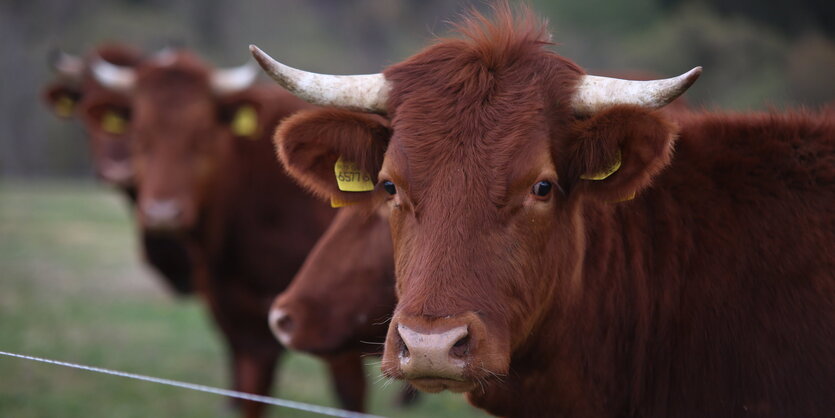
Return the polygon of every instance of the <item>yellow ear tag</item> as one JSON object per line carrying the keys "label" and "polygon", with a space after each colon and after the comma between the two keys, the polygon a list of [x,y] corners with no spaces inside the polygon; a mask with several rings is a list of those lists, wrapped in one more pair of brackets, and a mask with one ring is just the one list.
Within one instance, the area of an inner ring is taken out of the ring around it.
{"label": "yellow ear tag", "polygon": [[330,202],[331,207],[334,208],[339,208],[356,204],[357,202],[353,202],[343,201],[335,197],[331,197]]}
{"label": "yellow ear tag", "polygon": [[54,106],[54,111],[58,116],[66,118],[71,117],[74,111],[76,103],[72,98],[66,95],[62,95],[55,101]]}
{"label": "yellow ear tag", "polygon": [[636,192],[632,192],[631,194],[625,197],[618,200],[613,201],[610,203],[619,203],[628,201],[634,199],[636,196]]}
{"label": "yellow ear tag", "polygon": [[237,136],[250,138],[254,136],[258,127],[258,118],[257,113],[253,106],[246,105],[238,108],[231,123],[231,127],[233,134]]}
{"label": "yellow ear tag", "polygon": [[101,120],[101,126],[102,130],[108,133],[116,135],[120,135],[124,133],[126,128],[126,121],[124,117],[117,112],[112,110],[107,110],[104,114]]}
{"label": "yellow ear tag", "polygon": [[334,168],[339,190],[347,192],[359,192],[372,191],[374,186],[369,175],[361,170],[354,162],[343,161],[341,157],[337,161]]}
{"label": "yellow ear tag", "polygon": [[616,161],[607,169],[602,172],[591,175],[581,175],[580,178],[586,180],[603,180],[607,178],[616,172],[620,169],[622,163],[621,158],[621,153],[619,149],[616,156]]}

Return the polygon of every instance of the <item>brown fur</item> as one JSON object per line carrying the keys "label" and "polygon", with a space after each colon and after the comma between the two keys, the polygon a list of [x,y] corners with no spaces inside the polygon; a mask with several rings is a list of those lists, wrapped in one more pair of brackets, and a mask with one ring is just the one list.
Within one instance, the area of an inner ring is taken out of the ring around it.
{"label": "brown fur", "polygon": [[[464,23],[465,40],[444,40],[384,72],[393,89],[388,103],[391,139],[368,136],[368,142],[388,143],[384,156],[376,149],[355,149],[320,123],[310,152],[327,155],[338,150],[347,159],[384,161],[376,177],[395,182],[399,192],[390,199],[399,303],[391,326],[401,318],[423,321],[426,328],[475,313],[487,329],[475,330],[464,375],[470,380],[469,401],[499,416],[831,416],[835,405],[835,255],[835,122],[824,114],[680,116],[678,128],[659,113],[628,106],[616,106],[585,119],[575,117],[567,106],[581,69],[543,48],[542,30],[530,17],[514,23],[507,6],[499,6],[494,24],[477,15]],[[331,195],[333,180],[312,165],[297,167],[292,150],[313,139],[314,127],[304,124],[322,113],[288,121],[282,132],[294,132],[295,138],[277,137],[282,159],[302,182],[322,194]],[[618,148],[623,154],[623,167],[604,181],[581,180],[579,176],[609,165]],[[530,194],[530,187],[542,179],[558,181],[566,191],[541,200]],[[389,331],[383,371],[397,378],[397,336]],[[346,113],[333,120],[336,127],[352,123]],[[611,203],[636,192],[634,200]],[[368,117],[355,114],[356,124]],[[385,193],[379,188],[367,197]]]}
{"label": "brown fur", "polygon": [[[83,59],[86,65],[82,80],[72,80],[59,77],[44,88],[42,96],[50,108],[54,109],[58,100],[62,97],[70,97],[76,100],[73,116],[77,117],[83,124],[88,136],[88,146],[95,170],[99,178],[120,190],[126,197],[132,208],[136,206],[136,185],[133,176],[120,179],[114,179],[107,176],[108,168],[117,165],[133,167],[130,131],[120,136],[102,130],[101,117],[106,110],[115,111],[129,119],[130,113],[128,98],[124,94],[113,92],[100,85],[92,76],[88,64],[98,57],[116,65],[134,67],[144,59],[139,51],[129,46],[120,44],[105,44],[94,49]],[[181,296],[192,294],[191,267],[185,249],[178,240],[169,237],[146,234],[139,232],[144,259],[161,275],[167,286]]]}

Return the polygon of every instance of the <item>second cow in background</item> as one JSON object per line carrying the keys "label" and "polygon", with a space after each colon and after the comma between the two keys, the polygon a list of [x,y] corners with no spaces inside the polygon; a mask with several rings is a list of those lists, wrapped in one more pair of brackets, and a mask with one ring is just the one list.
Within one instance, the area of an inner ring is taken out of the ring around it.
{"label": "second cow in background", "polygon": [[[205,299],[230,349],[235,390],[258,394],[268,394],[277,360],[283,349],[274,339],[265,323],[272,298],[286,287],[333,216],[333,212],[295,185],[278,163],[269,137],[278,121],[292,113],[308,106],[282,89],[267,85],[255,85],[255,69],[245,66],[228,70],[213,70],[191,52],[167,50],[133,68],[114,65],[103,60],[96,61],[91,69],[98,82],[129,97],[128,110],[138,188],[138,219],[143,230],[150,234],[177,236],[185,242],[194,263],[196,289]],[[339,364],[331,364],[337,387],[352,384],[341,380],[355,378],[342,372]],[[264,408],[261,404],[243,402],[244,416],[258,417]],[[341,400],[345,408],[362,409],[362,400],[343,396]]]}

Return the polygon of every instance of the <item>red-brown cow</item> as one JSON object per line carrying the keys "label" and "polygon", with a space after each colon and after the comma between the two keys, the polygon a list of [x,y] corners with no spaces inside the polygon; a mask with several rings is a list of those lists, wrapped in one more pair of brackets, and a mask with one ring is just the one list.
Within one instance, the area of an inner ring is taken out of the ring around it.
{"label": "red-brown cow", "polygon": [[[279,153],[291,174],[320,195],[350,202],[388,194],[399,303],[390,324],[383,362],[384,373],[431,392],[447,389],[468,393],[470,402],[495,414],[518,416],[831,416],[835,410],[835,191],[835,121],[815,115],[703,115],[681,120],[680,128],[652,109],[670,102],[696,80],[698,69],[669,80],[634,82],[586,75],[577,65],[543,48],[549,39],[542,25],[529,15],[515,20],[506,5],[501,5],[494,22],[474,14],[460,26],[464,39],[445,39],[380,74],[351,77],[315,75],[286,67],[253,48],[262,66],[291,91],[315,103],[386,114],[391,126],[354,111],[307,111],[285,121],[279,132]],[[364,169],[378,185],[371,192],[340,192],[334,178],[334,165],[340,158]]]}
{"label": "red-brown cow", "polygon": [[[57,78],[45,87],[43,95],[50,108],[59,116],[65,118],[76,116],[81,120],[88,135],[88,145],[97,176],[105,182],[115,187],[125,194],[132,207],[136,202],[136,188],[131,154],[130,133],[126,131],[129,114],[128,98],[123,94],[109,90],[98,83],[91,74],[89,65],[93,60],[101,59],[114,64],[129,67],[138,65],[144,57],[139,51],[127,45],[107,44],[99,47],[83,58],[61,53],[56,54],[53,64]],[[192,294],[191,268],[187,253],[179,241],[170,237],[148,234],[140,232],[141,245],[145,259],[162,277],[168,286],[179,295]]]}
{"label": "red-brown cow", "polygon": [[[393,252],[388,222],[388,209],[381,198],[376,201],[353,205],[340,210],[327,230],[310,253],[304,264],[287,289],[275,299],[270,312],[270,326],[275,336],[286,347],[310,353],[327,360],[338,356],[346,359],[341,363],[346,365],[353,358],[353,369],[357,377],[353,385],[336,388],[339,393],[354,392],[354,397],[365,398],[366,387],[362,360],[364,356],[381,354],[389,319],[395,307]],[[417,394],[405,388],[399,400],[402,405],[412,402]]]}
{"label": "red-brown cow", "polygon": [[[252,66],[223,71],[212,70],[194,55],[185,51],[168,51],[131,69],[98,61],[92,69],[102,84],[129,95],[134,157],[137,171],[139,222],[148,233],[174,234],[188,244],[195,268],[195,287],[205,299],[230,349],[235,389],[256,394],[268,394],[277,360],[283,349],[272,336],[266,322],[271,300],[286,287],[334,213],[295,185],[277,162],[269,135],[279,120],[301,108],[311,107],[275,85],[253,85],[257,73]],[[243,402],[244,415],[257,417],[262,411],[262,404]],[[335,379],[355,377],[341,371],[340,359],[334,359]],[[344,406],[353,409],[361,408],[362,399],[342,398]]]}

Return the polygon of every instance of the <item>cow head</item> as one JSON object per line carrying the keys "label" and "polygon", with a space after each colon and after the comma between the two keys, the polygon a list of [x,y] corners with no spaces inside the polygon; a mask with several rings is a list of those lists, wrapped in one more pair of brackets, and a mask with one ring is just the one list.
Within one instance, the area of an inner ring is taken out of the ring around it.
{"label": "cow head", "polygon": [[[542,25],[530,15],[518,20],[502,5],[494,23],[476,14],[460,26],[465,38],[443,40],[380,74],[356,78],[306,73],[284,66],[253,47],[258,62],[283,86],[316,103],[385,114],[390,124],[381,124],[368,114],[326,109],[293,116],[282,125],[276,135],[279,155],[291,174],[316,193],[345,201],[385,197],[389,204],[399,302],[390,323],[382,366],[387,376],[405,379],[423,391],[471,391],[510,370],[514,358],[539,350],[537,334],[555,329],[544,322],[563,319],[559,313],[583,291],[581,271],[584,244],[587,239],[582,220],[639,194],[669,161],[676,128],[654,111],[682,93],[698,78],[700,67],[671,80],[629,81],[585,75],[577,65],[543,48],[549,39]],[[334,164],[339,159],[355,162],[376,184],[372,192],[341,192],[334,176]]]}
{"label": "cow head", "polygon": [[270,313],[270,326],[277,338],[287,347],[317,354],[334,353],[348,349],[363,348],[363,343],[373,343],[385,334],[385,326],[395,305],[393,256],[388,221],[388,207],[379,200],[349,206],[340,210],[326,232],[320,239],[287,289],[276,298]]}
{"label": "cow head", "polygon": [[126,45],[102,45],[85,58],[77,57],[60,52],[55,54],[51,62],[57,78],[43,89],[43,98],[56,115],[63,118],[78,117],[83,123],[88,134],[88,144],[97,175],[105,182],[124,189],[131,189],[134,184],[129,135],[126,129],[127,122],[130,116],[128,98],[123,94],[109,90],[96,81],[91,72],[89,64],[94,60],[100,59],[116,65],[127,67],[137,66],[141,59],[141,53]]}
{"label": "cow head", "polygon": [[139,193],[138,197],[139,221],[148,231],[172,231],[188,229],[196,225],[199,209],[205,199],[211,177],[220,170],[221,156],[228,152],[235,137],[256,138],[256,133],[263,128],[258,125],[259,100],[250,87],[257,76],[254,68],[247,66],[226,70],[213,70],[191,53],[166,49],[134,68],[119,66],[100,60],[92,63],[92,72],[98,82],[112,91],[118,92],[128,97],[127,110],[131,116],[128,128],[133,137],[132,143]]}

